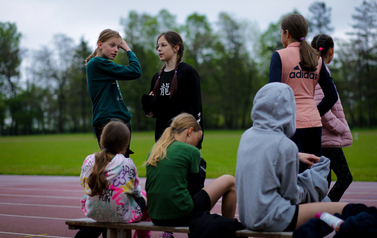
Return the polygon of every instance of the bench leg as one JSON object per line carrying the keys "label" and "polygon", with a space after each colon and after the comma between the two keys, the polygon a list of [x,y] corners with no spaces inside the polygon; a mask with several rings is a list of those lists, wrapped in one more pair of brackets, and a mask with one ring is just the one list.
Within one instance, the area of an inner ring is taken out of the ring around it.
{"label": "bench leg", "polygon": [[132,238],[132,230],[130,229],[126,229],[128,230],[123,230],[124,234],[124,238]]}
{"label": "bench leg", "polygon": [[113,229],[109,228],[107,230],[107,238],[115,238],[119,237],[117,235],[117,229]]}
{"label": "bench leg", "polygon": [[108,228],[107,231],[107,238],[132,238],[132,230],[130,229],[124,229]]}

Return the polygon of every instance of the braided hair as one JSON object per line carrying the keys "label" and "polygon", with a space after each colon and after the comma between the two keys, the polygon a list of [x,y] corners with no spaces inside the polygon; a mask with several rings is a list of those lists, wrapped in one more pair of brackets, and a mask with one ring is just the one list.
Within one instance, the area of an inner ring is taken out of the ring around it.
{"label": "braided hair", "polygon": [[[158,36],[157,41],[163,36],[172,47],[179,46],[179,48],[177,54],[177,59],[176,64],[174,70],[175,71],[170,88],[170,98],[172,97],[174,93],[176,93],[178,85],[177,78],[177,73],[178,67],[181,62],[183,58],[184,52],[184,45],[183,41],[181,37],[177,32],[173,31],[167,31],[162,33]],[[165,63],[159,72],[158,77],[158,78],[153,89],[153,94],[158,96],[159,84],[160,79],[166,67],[166,63]]]}
{"label": "braided hair", "polygon": [[320,34],[316,36],[315,36],[312,41],[311,44],[312,47],[317,50],[322,58],[325,58],[330,49],[334,48],[334,43],[332,37],[329,36],[325,34]]}

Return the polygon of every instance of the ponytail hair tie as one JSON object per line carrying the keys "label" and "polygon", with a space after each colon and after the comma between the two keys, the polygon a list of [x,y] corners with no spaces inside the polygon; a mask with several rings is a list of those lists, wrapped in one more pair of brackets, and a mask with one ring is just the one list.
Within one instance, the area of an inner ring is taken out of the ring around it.
{"label": "ponytail hair tie", "polygon": [[324,49],[321,47],[319,47],[319,51],[322,51]]}
{"label": "ponytail hair tie", "polygon": [[175,74],[177,74],[177,71],[175,71]]}
{"label": "ponytail hair tie", "polygon": [[301,41],[305,40],[305,37],[301,37],[300,40]]}
{"label": "ponytail hair tie", "polygon": [[104,150],[106,153],[107,151],[107,149],[105,148],[101,149]]}

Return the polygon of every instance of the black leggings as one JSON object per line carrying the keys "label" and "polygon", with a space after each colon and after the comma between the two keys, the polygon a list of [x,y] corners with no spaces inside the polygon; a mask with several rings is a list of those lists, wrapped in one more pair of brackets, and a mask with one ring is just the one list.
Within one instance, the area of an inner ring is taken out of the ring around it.
{"label": "black leggings", "polygon": [[[317,156],[321,156],[322,154],[322,150],[321,152],[322,147],[321,142],[322,131],[322,127],[315,127],[311,128],[302,128],[296,129],[296,132],[292,138],[291,136],[291,140],[295,142],[300,152],[308,153],[313,154]],[[300,173],[307,169],[308,165],[303,163],[300,161],[299,173]]]}
{"label": "black leggings", "polygon": [[328,177],[328,184],[330,188],[331,180],[331,170],[333,170],[337,177],[337,180],[327,196],[331,199],[331,201],[335,202],[339,201],[346,190],[352,182],[353,178],[350,171],[344,154],[342,148],[322,148],[322,154],[330,159],[330,171]]}

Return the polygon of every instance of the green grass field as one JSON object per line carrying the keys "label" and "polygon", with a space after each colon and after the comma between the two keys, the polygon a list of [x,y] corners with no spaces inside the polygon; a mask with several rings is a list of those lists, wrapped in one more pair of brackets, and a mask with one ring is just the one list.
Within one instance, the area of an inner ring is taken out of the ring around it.
{"label": "green grass field", "polygon": [[[96,139],[93,134],[66,134],[62,135],[50,135],[3,137],[0,138],[0,174],[27,175],[55,175],[78,176],[84,158],[89,154],[99,151],[98,145]],[[207,162],[207,178],[214,178],[224,174],[228,174],[235,175],[236,162],[236,158],[239,141],[243,131],[205,131],[205,138],[203,143],[202,156]],[[354,139],[353,146],[344,149],[345,154],[355,181],[377,181],[377,130],[358,130],[358,139]],[[132,157],[138,169],[139,177],[145,177],[145,167],[143,163],[146,159],[148,154],[154,143],[154,132],[133,132],[132,137],[131,148],[135,153]],[[333,179],[337,178],[333,174]],[[352,134],[355,135],[355,129]]]}

